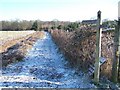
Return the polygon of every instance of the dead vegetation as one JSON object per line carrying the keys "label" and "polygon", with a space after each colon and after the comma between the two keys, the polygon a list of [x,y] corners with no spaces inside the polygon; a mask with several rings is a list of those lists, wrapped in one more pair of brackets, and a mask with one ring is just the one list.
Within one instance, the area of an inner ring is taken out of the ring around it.
{"label": "dead vegetation", "polygon": [[33,33],[24,37],[18,39],[12,40],[8,42],[7,42],[3,45],[2,46],[1,54],[2,58],[2,66],[5,66],[9,64],[10,63],[11,63],[22,60],[22,59],[26,54],[27,50],[30,49],[37,39],[42,38],[42,36],[45,34],[42,32],[37,32]]}
{"label": "dead vegetation", "polygon": [[[78,70],[81,69],[85,71],[87,71],[90,66],[90,65],[94,65],[95,60],[95,56],[96,40],[96,33],[95,31],[85,30],[77,30],[72,32],[68,32],[63,30],[51,30],[51,33],[54,40],[59,47],[60,49],[68,59],[70,63],[72,66],[77,68]],[[113,54],[113,32],[103,32],[102,41],[102,57],[106,58],[107,60],[101,67],[101,75],[104,75],[108,77],[109,79],[111,75],[111,74]]]}

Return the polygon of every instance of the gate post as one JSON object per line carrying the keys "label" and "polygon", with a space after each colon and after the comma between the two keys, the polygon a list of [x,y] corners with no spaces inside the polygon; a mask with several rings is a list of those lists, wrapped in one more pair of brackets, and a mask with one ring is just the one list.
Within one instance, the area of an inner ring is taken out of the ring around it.
{"label": "gate post", "polygon": [[100,69],[100,64],[101,50],[101,33],[102,31],[100,27],[101,23],[101,11],[98,11],[97,16],[97,29],[96,42],[96,53],[95,66],[94,77],[94,81],[97,85],[99,83],[99,79]]}

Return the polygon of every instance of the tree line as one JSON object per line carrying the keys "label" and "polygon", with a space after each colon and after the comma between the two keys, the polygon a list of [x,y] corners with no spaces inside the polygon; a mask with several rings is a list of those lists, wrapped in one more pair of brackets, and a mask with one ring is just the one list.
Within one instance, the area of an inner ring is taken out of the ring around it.
{"label": "tree line", "polygon": [[[10,30],[13,31],[26,30],[32,30],[34,28],[35,29],[33,25],[36,21],[32,21],[31,19],[31,21],[23,20],[21,21],[16,20],[12,21],[1,21],[0,23],[2,23],[2,29],[0,30],[6,31]],[[39,27],[40,27],[40,26],[36,26]],[[40,21],[39,24],[40,25]]]}
{"label": "tree line", "polygon": [[[15,21],[0,21],[0,23],[2,26],[2,28],[0,30],[5,31],[10,31],[8,30],[12,31],[16,31],[29,30],[34,30],[38,31],[48,29],[56,29],[60,30],[59,29],[71,31],[78,29],[82,24],[81,22],[76,22],[62,21],[55,20],[51,21],[47,21],[33,20],[28,21],[26,20],[21,20],[23,21],[17,20],[13,20]],[[103,25],[107,27],[112,27],[112,29],[115,25],[114,21],[105,21],[104,20]]]}

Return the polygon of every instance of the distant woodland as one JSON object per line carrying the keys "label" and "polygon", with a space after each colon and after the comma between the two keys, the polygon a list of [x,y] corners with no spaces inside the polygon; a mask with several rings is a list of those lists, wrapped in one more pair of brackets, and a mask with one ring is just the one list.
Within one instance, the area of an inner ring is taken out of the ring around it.
{"label": "distant woodland", "polygon": [[[82,22],[78,21],[74,22],[64,21],[52,20],[54,21],[47,21],[33,20],[28,21],[26,20],[21,20],[23,21],[18,20],[14,20],[12,21],[0,21],[0,25],[2,25],[0,29],[2,31],[14,31],[29,30],[36,30],[36,31],[48,29],[59,29],[72,31],[75,30],[81,26],[83,26]],[[104,19],[103,24],[104,26],[108,28],[114,28],[115,26],[115,21],[105,20]]]}

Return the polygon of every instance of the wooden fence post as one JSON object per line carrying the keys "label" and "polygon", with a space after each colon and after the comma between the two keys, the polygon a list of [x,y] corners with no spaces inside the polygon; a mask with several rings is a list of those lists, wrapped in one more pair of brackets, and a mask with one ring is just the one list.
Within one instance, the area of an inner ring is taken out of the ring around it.
{"label": "wooden fence post", "polygon": [[94,81],[97,85],[99,83],[99,79],[100,69],[100,64],[101,50],[101,32],[102,32],[100,27],[101,23],[101,11],[98,11],[97,16],[97,30],[96,43],[96,55],[95,66],[94,77]]}
{"label": "wooden fence post", "polygon": [[[120,18],[118,18],[117,26],[116,26],[114,34],[115,38],[114,36],[114,58],[112,68],[112,81],[116,83],[117,83],[118,79],[119,69],[120,65],[119,67],[120,53]],[[120,13],[119,11],[118,9],[118,13]],[[118,15],[118,17],[119,17],[119,16]]]}
{"label": "wooden fence post", "polygon": [[[119,39],[118,52],[119,56],[118,59],[119,57],[119,61],[118,74],[118,79],[119,81],[117,82],[120,82],[120,18],[119,16],[118,23],[119,35]],[[119,4],[120,6],[120,1]],[[120,14],[120,11],[119,12]]]}
{"label": "wooden fence post", "polygon": [[119,52],[119,68],[118,71],[119,69],[118,73],[119,71],[118,76],[118,81],[120,84],[120,0],[118,3],[118,23],[119,35],[119,44],[118,48]]}
{"label": "wooden fence post", "polygon": [[120,19],[117,23],[117,25],[115,29],[115,32],[114,37],[115,35],[114,40],[114,58],[112,68],[112,81],[116,83],[118,80],[118,76],[119,72],[118,74],[119,70],[118,72],[120,65],[119,67],[120,53],[120,28],[119,30],[120,26],[119,27],[120,23]]}

